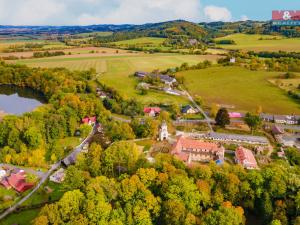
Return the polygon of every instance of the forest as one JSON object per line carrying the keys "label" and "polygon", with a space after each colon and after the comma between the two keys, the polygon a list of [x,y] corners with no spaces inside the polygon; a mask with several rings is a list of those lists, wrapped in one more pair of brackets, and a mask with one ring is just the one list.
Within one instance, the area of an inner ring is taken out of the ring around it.
{"label": "forest", "polygon": [[266,224],[277,225],[296,225],[300,223],[300,192],[299,165],[291,167],[288,163],[281,160],[276,161],[258,170],[247,171],[240,166],[226,164],[219,166],[212,162],[210,164],[187,167],[180,161],[167,154],[160,154],[156,155],[154,164],[149,163],[139,151],[133,142],[118,142],[103,150],[100,145],[92,144],[88,153],[80,156],[75,166],[70,166],[67,170],[67,178],[62,187],[66,192],[58,202],[47,205],[42,209],[39,215],[34,221],[34,225],[59,224],[113,224],[117,225],[126,224],[134,225],[138,224],[149,225],[153,224],[196,225],[244,225],[248,214],[254,215]]}

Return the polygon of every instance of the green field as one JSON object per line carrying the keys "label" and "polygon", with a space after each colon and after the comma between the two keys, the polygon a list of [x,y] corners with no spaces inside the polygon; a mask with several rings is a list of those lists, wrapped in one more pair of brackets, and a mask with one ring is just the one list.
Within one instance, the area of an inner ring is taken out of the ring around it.
{"label": "green field", "polygon": [[[287,51],[300,51],[300,38],[287,38],[279,36],[263,35],[238,34],[234,34],[219,38],[215,39],[218,40],[234,40],[236,44],[234,45],[227,45],[225,44],[216,46],[226,49],[237,49],[251,51],[249,50],[256,51],[280,51],[278,50]],[[275,38],[275,40],[272,39]]]}
{"label": "green field", "polygon": [[14,224],[23,225],[30,225],[32,220],[37,217],[40,210],[38,209],[32,209],[30,210],[26,210],[19,213],[10,214],[10,215],[6,217],[3,221],[0,221],[0,225],[10,225]]}
{"label": "green field", "polygon": [[131,76],[134,72],[139,70],[146,71],[151,71],[155,69],[166,69],[172,67],[180,66],[182,63],[186,62],[190,64],[196,64],[206,59],[213,61],[217,61],[218,56],[206,55],[192,55],[170,54],[138,54],[140,55],[117,56],[89,57],[70,58],[64,57],[56,57],[39,59],[21,60],[17,61],[18,63],[36,67],[65,67],[72,70],[86,70],[90,68],[95,68],[99,74],[99,81],[107,85],[116,89],[125,97],[131,98],[134,97],[145,103],[174,102],[184,103],[187,101],[181,97],[166,94],[159,92],[149,91],[148,95],[140,96],[135,89],[137,82],[137,80]]}
{"label": "green field", "polygon": [[46,45],[42,48],[46,50],[53,48],[58,49],[58,48],[61,49],[66,48],[66,46],[64,43],[56,41],[39,40],[33,39],[11,39],[13,40],[5,39],[0,39],[0,51],[2,51],[10,47],[11,46],[20,46],[24,45],[28,43],[44,44]]}
{"label": "green field", "polygon": [[285,91],[270,83],[268,80],[272,78],[277,77],[280,73],[273,72],[252,71],[238,67],[214,67],[206,69],[182,72],[178,75],[184,76],[186,81],[186,86],[192,94],[202,96],[206,104],[222,104],[235,106],[234,110],[247,111],[255,111],[258,106],[262,106],[264,112],[280,114],[285,114],[300,113],[300,104],[296,102],[287,96]]}
{"label": "green field", "polygon": [[159,45],[163,43],[166,39],[164,38],[147,37],[142,37],[144,38],[139,38],[127,40],[115,42],[113,42],[114,44],[122,46],[123,45],[143,45],[148,44]]}
{"label": "green field", "polygon": [[133,46],[145,49],[146,50],[157,49],[157,48],[161,50],[170,50],[170,47],[167,47],[163,46],[163,42],[167,39],[163,38],[147,37],[141,37],[143,38],[139,38],[121,41],[116,42],[112,42],[111,44],[115,44],[117,47],[122,48],[127,48],[131,46]]}

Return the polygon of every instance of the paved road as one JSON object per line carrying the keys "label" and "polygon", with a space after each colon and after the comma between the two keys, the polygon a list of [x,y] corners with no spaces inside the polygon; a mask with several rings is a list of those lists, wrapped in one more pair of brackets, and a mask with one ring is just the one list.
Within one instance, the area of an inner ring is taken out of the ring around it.
{"label": "paved road", "polygon": [[193,98],[189,93],[188,91],[184,90],[182,90],[187,96],[189,100],[193,103],[194,107],[195,107],[202,113],[209,128],[212,133],[213,131],[213,129],[210,122],[211,120],[212,122],[211,118],[208,117],[203,109],[195,102]]}
{"label": "paved road", "polygon": [[[47,180],[50,175],[61,166],[61,161],[63,160],[61,160],[56,163],[52,165],[50,169],[43,175],[38,183],[31,192],[24,197],[18,202],[14,205],[9,208],[0,215],[0,221],[8,215],[14,211],[20,206],[34,194]],[[95,134],[96,130],[96,125],[95,125],[92,130],[91,132],[85,140],[79,145],[67,156],[64,159],[74,154],[76,156],[82,149],[82,148],[86,143],[89,139],[89,138]]]}

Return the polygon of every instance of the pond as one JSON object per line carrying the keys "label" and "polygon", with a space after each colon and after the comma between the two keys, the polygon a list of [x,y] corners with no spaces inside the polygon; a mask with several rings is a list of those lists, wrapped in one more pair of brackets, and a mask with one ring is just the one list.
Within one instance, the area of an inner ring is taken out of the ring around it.
{"label": "pond", "polygon": [[42,94],[38,93],[31,89],[27,88],[21,88],[16,86],[8,85],[0,85],[0,114],[4,112],[5,114],[9,114],[20,115],[26,112],[29,112],[33,110],[37,107],[42,105],[46,102],[45,99]]}

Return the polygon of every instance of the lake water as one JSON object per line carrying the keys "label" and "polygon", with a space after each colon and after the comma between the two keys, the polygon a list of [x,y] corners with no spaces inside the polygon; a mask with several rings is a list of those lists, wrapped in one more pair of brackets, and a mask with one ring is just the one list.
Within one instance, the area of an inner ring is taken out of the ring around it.
{"label": "lake water", "polygon": [[15,86],[7,85],[0,85],[0,112],[3,111],[8,114],[12,114],[19,115],[33,110],[37,107],[40,106],[45,103],[45,100],[41,94],[36,92],[31,89],[27,88],[20,88]]}

